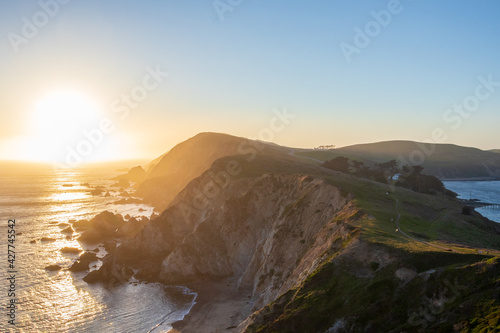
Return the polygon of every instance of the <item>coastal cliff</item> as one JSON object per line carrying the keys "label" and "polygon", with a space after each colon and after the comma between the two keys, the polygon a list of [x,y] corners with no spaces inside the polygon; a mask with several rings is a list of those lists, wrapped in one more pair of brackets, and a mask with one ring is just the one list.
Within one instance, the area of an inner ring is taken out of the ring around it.
{"label": "coastal cliff", "polygon": [[[500,254],[500,238],[496,224],[477,215],[465,216],[460,214],[460,203],[451,197],[422,194],[345,174],[286,157],[262,154],[257,156],[239,155],[219,158],[199,176],[190,181],[174,198],[160,216],[150,222],[135,236],[125,241],[106,257],[101,268],[93,273],[93,281],[105,281],[118,272],[117,280],[122,281],[134,270],[137,279],[189,286],[200,293],[199,303],[183,323],[175,327],[180,332],[192,332],[225,330],[239,332],[298,332],[387,331],[403,329],[409,332],[419,332],[432,327],[440,329],[455,321],[464,321],[460,327],[489,327],[482,323],[470,323],[482,310],[489,315],[495,312],[498,295],[498,260],[482,261]],[[456,287],[458,295],[447,304],[440,295],[444,282],[456,281],[457,287],[467,283],[467,290]],[[418,309],[437,302],[443,305],[431,321]],[[467,311],[453,311],[453,307],[469,301]]]}
{"label": "coastal cliff", "polygon": [[[203,210],[196,210],[192,205],[196,189],[207,182],[208,174],[192,182],[162,215],[144,228],[141,234],[120,246],[118,254],[126,261],[132,263],[149,258],[161,258],[161,267],[155,279],[168,284],[179,284],[232,277],[238,289],[251,290],[253,298],[257,295],[256,306],[262,306],[304,279],[356,232],[345,220],[362,218],[367,216],[352,204],[352,197],[321,179],[300,175],[280,175],[268,174],[255,178],[235,179],[218,195],[206,201]],[[139,265],[143,271],[152,271],[160,260],[153,260],[150,265]]]}

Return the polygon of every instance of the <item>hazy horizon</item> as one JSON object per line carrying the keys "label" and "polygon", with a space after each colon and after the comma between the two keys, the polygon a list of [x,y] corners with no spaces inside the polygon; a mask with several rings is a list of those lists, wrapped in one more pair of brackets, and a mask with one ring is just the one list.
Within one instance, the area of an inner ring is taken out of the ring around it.
{"label": "hazy horizon", "polygon": [[[189,137],[175,144],[171,147],[169,147],[162,153],[158,155],[141,158],[134,158],[114,159],[95,161],[82,162],[76,167],[89,168],[101,168],[106,167],[115,168],[130,168],[139,165],[143,166],[167,153],[178,144],[193,138],[194,137]],[[21,171],[30,171],[34,170],[29,166],[38,167],[58,167],[57,163],[53,163],[46,161],[39,161],[16,159],[0,159],[0,166],[4,167],[8,164],[12,164],[14,168],[20,164],[30,168]],[[409,140],[397,140],[393,140],[374,142],[365,142],[339,147],[329,148],[332,149],[337,149],[360,145],[371,144],[375,144],[387,142],[407,141]],[[268,143],[293,148],[308,150],[318,149],[316,147],[296,147],[281,145],[275,142],[266,142]],[[479,147],[463,146],[464,147],[480,149]],[[232,134],[224,133],[214,133],[217,134],[223,134],[233,136]],[[485,151],[490,151],[497,150],[499,149],[486,149]],[[413,141],[416,143],[426,143],[428,142],[423,142]],[[456,145],[452,143],[444,143],[447,144]]]}

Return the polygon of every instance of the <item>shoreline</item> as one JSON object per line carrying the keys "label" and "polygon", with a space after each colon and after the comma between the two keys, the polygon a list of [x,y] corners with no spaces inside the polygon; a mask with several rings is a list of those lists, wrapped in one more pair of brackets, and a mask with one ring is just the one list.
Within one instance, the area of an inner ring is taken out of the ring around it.
{"label": "shoreline", "polygon": [[168,333],[192,333],[207,332],[233,332],[241,322],[243,322],[252,312],[253,304],[251,297],[242,292],[234,291],[234,286],[228,280],[218,282],[212,282],[189,284],[186,286],[197,294],[194,304],[182,320],[175,322],[171,324],[172,328]]}

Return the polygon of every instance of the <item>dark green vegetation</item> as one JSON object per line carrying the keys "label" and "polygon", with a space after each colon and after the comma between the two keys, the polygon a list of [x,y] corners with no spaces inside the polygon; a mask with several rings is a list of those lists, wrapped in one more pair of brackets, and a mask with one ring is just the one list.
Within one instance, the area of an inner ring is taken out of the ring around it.
{"label": "dark green vegetation", "polygon": [[377,143],[356,145],[347,147],[329,150],[307,150],[297,151],[296,155],[327,161],[339,156],[342,156],[369,164],[380,163],[395,159],[400,165],[413,164],[419,164],[423,161],[422,165],[428,174],[441,178],[500,178],[500,157],[497,150],[493,151],[485,151],[475,148],[463,147],[450,144],[427,144],[408,141],[390,141]]}
{"label": "dark green vegetation", "polygon": [[[331,160],[324,162],[321,166],[334,170],[383,183],[392,184],[392,185],[407,188],[419,193],[434,194],[442,193],[456,198],[456,193],[446,190],[445,186],[437,177],[423,174],[422,172],[424,168],[420,166],[415,166],[407,165],[399,166],[396,160],[376,164],[372,166],[366,166],[363,162],[352,160],[342,156],[338,156]],[[398,175],[397,180],[393,178]]]}
{"label": "dark green vegetation", "polygon": [[[392,264],[380,269],[370,278],[358,277],[355,270],[364,268],[361,262],[344,261],[339,263],[329,261],[308,277],[302,285],[287,292],[259,312],[253,325],[249,328],[248,332],[323,332],[332,327],[342,328],[347,332],[498,332],[500,328],[500,279],[498,273],[500,269],[500,259],[496,258],[469,264],[477,260],[481,260],[481,256],[450,254],[446,261],[460,263],[461,267],[447,266],[432,274],[421,274],[406,283],[393,277],[399,266],[404,265],[419,270],[418,264],[404,259],[413,257],[410,253],[398,252],[401,256],[399,264]],[[434,266],[426,264],[421,268]]]}
{"label": "dark green vegetation", "polygon": [[[302,174],[322,178],[343,191],[347,195],[352,194],[355,204],[374,218],[361,220],[358,227],[362,227],[364,237],[390,244],[400,246],[414,246],[427,248],[427,245],[412,241],[400,233],[395,231],[396,227],[395,221],[397,217],[396,200],[401,217],[399,222],[400,228],[408,233],[418,234],[424,240],[431,242],[437,242],[441,245],[448,247],[447,243],[463,246],[500,249],[500,226],[496,223],[487,220],[478,215],[466,216],[461,214],[462,203],[455,199],[442,194],[434,195],[415,192],[411,190],[357,177],[353,175],[334,171],[308,163],[294,161],[291,157],[282,158],[266,155],[258,156],[250,162],[243,155],[225,157],[216,161],[209,172],[216,174],[224,170],[228,163],[236,162],[241,168],[241,172],[233,178],[244,178],[257,177],[266,173],[287,174]],[[465,252],[470,251],[464,247]]]}

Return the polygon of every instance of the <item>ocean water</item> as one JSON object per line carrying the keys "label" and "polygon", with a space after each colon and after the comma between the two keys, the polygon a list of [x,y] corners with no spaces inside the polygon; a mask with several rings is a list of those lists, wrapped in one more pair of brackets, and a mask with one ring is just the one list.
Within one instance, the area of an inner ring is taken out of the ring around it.
{"label": "ocean water", "polygon": [[[500,204],[500,181],[445,181],[444,184],[447,188],[459,194],[459,198],[466,199],[478,199],[483,202],[489,203]],[[476,211],[493,221],[500,223],[500,210],[496,209],[482,208],[478,208]]]}
{"label": "ocean water", "polygon": [[[77,234],[68,237],[60,232],[70,220],[88,219],[105,210],[137,217],[151,215],[153,208],[142,204],[117,205],[112,203],[122,198],[118,188],[109,187],[117,182],[110,180],[120,173],[115,172],[55,170],[39,174],[17,176],[0,173],[0,278],[0,297],[1,303],[0,332],[166,332],[171,329],[171,323],[181,319],[191,308],[194,295],[182,287],[166,287],[158,283],[146,284],[137,282],[114,287],[97,284],[89,285],[81,279],[88,273],[72,273],[67,270],[79,255],[61,253],[60,249],[64,247],[74,247],[90,250],[96,246],[84,247],[76,241]],[[8,295],[9,283],[7,279],[10,275],[8,257],[8,219],[15,219],[15,230],[17,234],[13,243],[15,247],[15,297]],[[15,326],[8,323],[8,304],[12,298],[16,300]],[[89,191],[97,186],[103,186],[111,190],[109,197],[91,195]],[[45,267],[56,263],[64,269],[50,273]],[[50,242],[41,241],[42,236],[56,239]],[[99,268],[100,262],[94,262],[91,269]],[[103,256],[106,252],[101,248],[97,256]]]}

